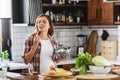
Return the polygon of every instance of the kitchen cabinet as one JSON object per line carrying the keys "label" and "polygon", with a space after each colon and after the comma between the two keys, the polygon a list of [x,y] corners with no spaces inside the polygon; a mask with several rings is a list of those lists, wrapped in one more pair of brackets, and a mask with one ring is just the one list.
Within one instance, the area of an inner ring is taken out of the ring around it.
{"label": "kitchen cabinet", "polygon": [[17,0],[12,0],[12,19],[13,21],[11,22],[16,23],[23,23],[24,22],[23,19],[23,0],[19,0],[15,1]]}
{"label": "kitchen cabinet", "polygon": [[[57,0],[55,1],[57,2],[53,2],[51,1],[53,0],[48,1],[42,0],[42,4],[43,12],[44,13],[50,16],[55,25],[76,25],[87,24],[87,1],[74,2],[74,1],[69,2],[69,0],[65,0],[66,1],[65,2],[61,2],[60,1],[64,1],[64,0],[61,0],[58,2],[57,1]],[[75,14],[76,14],[75,12],[79,10],[81,10],[84,16],[82,18],[81,16],[81,21],[79,22],[77,22]]]}
{"label": "kitchen cabinet", "polygon": [[16,24],[21,23],[26,23],[32,25],[33,24],[34,26],[36,18],[41,12],[42,14],[42,8],[41,3],[42,5],[41,0],[12,0],[12,20],[13,24],[18,23]]}
{"label": "kitchen cabinet", "polygon": [[113,14],[113,2],[107,3],[108,2],[103,2],[103,0],[91,0],[89,1],[88,2],[88,24],[95,25],[100,25],[104,24],[102,25],[107,24],[113,24],[113,17],[114,19]]}

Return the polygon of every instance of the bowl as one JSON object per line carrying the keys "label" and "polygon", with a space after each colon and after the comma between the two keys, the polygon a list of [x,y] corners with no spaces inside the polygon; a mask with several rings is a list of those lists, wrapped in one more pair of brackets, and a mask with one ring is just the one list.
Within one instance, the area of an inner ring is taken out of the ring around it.
{"label": "bowl", "polygon": [[67,47],[69,48],[65,48],[57,49],[54,51],[58,54],[56,55],[62,56],[66,56],[66,58],[69,58],[70,54],[71,48]]}
{"label": "bowl", "polygon": [[89,68],[92,73],[96,76],[106,76],[111,70],[112,66],[99,66],[89,65]]}
{"label": "bowl", "polygon": [[70,70],[72,73],[72,75],[76,76],[74,75],[79,75],[80,73],[80,69],[71,68]]}

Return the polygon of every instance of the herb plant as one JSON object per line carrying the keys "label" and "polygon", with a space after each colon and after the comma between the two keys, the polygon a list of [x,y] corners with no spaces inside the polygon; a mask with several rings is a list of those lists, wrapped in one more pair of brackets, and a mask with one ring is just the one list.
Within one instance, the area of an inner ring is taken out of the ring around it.
{"label": "herb plant", "polygon": [[87,72],[87,65],[93,65],[92,60],[92,56],[87,52],[85,53],[79,53],[76,58],[75,67],[73,68],[78,69],[80,68],[80,73],[82,74],[86,74]]}
{"label": "herb plant", "polygon": [[2,52],[1,51],[0,56],[2,60],[8,60],[8,55],[9,57],[8,50],[6,50]]}

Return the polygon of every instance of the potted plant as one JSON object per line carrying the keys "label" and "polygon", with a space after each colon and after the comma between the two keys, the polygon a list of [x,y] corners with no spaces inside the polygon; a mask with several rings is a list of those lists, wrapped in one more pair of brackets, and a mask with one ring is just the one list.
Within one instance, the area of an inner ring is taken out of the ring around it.
{"label": "potted plant", "polygon": [[9,60],[8,56],[9,58],[8,50],[4,50],[6,51],[2,51],[0,54],[0,58],[1,58],[3,62],[4,60],[7,61]]}
{"label": "potted plant", "polygon": [[77,22],[80,22],[80,18],[83,17],[84,17],[82,10],[77,10],[75,13],[75,17],[77,18]]}

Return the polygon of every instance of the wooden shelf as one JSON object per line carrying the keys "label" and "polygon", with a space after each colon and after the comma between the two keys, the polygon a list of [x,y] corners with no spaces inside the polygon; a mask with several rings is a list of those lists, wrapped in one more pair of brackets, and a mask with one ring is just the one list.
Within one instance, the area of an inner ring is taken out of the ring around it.
{"label": "wooden shelf", "polygon": [[120,21],[115,21],[114,24],[120,24]]}
{"label": "wooden shelf", "polygon": [[50,7],[48,6],[53,7],[86,7],[86,5],[74,4],[76,5],[70,4],[53,4],[43,3],[42,6],[46,7]]}
{"label": "wooden shelf", "polygon": [[84,24],[84,25],[88,23],[86,22],[78,22],[80,23],[72,22],[68,22],[65,24],[72,25],[79,25]]}
{"label": "wooden shelf", "polygon": [[87,25],[87,22],[78,22],[80,23],[72,22],[56,22],[53,24],[58,26],[63,25]]}
{"label": "wooden shelf", "polygon": [[120,6],[120,2],[115,2],[114,6],[115,5],[116,5]]}
{"label": "wooden shelf", "polygon": [[43,4],[42,5],[42,6],[47,7],[51,6],[50,5],[50,4],[45,3]]}

